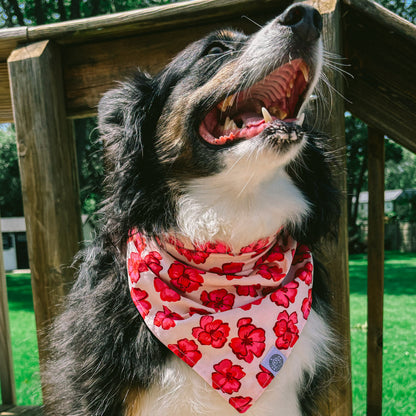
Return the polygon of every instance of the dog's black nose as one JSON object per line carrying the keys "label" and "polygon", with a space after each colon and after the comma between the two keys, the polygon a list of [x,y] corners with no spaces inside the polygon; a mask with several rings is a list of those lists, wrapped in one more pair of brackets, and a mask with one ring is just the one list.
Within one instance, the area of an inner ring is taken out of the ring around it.
{"label": "dog's black nose", "polygon": [[322,31],[322,18],[319,12],[314,8],[310,6],[302,4],[295,4],[288,8],[281,16],[279,20],[280,25],[291,27],[294,33],[295,33],[305,41],[312,41],[318,39]]}

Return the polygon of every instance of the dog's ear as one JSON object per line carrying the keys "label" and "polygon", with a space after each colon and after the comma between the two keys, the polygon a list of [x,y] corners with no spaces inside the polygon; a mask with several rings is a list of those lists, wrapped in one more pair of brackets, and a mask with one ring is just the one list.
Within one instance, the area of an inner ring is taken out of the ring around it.
{"label": "dog's ear", "polygon": [[130,230],[134,228],[150,234],[166,228],[172,222],[169,196],[165,189],[165,178],[155,154],[155,130],[162,106],[156,90],[156,80],[140,70],[132,79],[120,84],[119,88],[107,92],[100,101],[98,115],[98,126],[104,145],[104,150],[106,165],[107,198],[103,206],[104,215],[108,219],[106,228],[115,240],[126,240]]}
{"label": "dog's ear", "polygon": [[112,164],[122,163],[128,157],[136,158],[142,154],[146,135],[146,129],[149,125],[148,116],[151,112],[153,92],[153,87],[152,78],[144,72],[138,71],[132,79],[120,84],[119,88],[107,92],[100,101],[98,109],[98,127],[105,146],[107,160]]}

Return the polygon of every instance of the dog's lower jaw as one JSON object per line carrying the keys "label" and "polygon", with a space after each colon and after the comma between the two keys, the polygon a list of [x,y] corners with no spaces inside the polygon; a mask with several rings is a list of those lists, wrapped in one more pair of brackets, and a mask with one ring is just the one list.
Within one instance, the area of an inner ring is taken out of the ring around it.
{"label": "dog's lower jaw", "polygon": [[[124,416],[218,416],[235,416],[239,413],[193,370],[173,354],[171,360],[167,362],[165,369],[152,388],[145,392],[130,391],[126,396]],[[299,395],[305,382],[305,373],[311,380],[319,367],[330,364],[333,359],[329,348],[334,342],[334,338],[323,317],[312,310],[301,336],[288,359],[280,372],[270,384],[262,395],[244,415],[249,416],[302,416]]]}

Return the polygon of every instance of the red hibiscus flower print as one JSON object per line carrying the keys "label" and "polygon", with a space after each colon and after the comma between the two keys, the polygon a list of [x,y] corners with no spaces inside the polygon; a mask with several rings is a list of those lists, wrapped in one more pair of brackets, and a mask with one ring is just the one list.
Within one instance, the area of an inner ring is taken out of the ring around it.
{"label": "red hibiscus flower print", "polygon": [[308,297],[303,300],[301,308],[303,315],[304,319],[307,319],[309,315],[311,309],[312,301],[312,289],[309,289],[308,293]]}
{"label": "red hibiscus flower print", "polygon": [[284,249],[280,246],[277,244],[273,246],[269,253],[268,253],[264,256],[262,261],[271,263],[274,262],[280,262],[284,260]]}
{"label": "red hibiscus flower print", "polygon": [[296,299],[297,289],[300,283],[293,281],[287,284],[279,289],[272,293],[270,299],[274,302],[279,306],[289,307],[289,303],[293,303]]}
{"label": "red hibiscus flower print", "polygon": [[203,252],[209,253],[220,254],[231,254],[231,248],[225,244],[221,242],[209,242],[200,246],[200,250]]}
{"label": "red hibiscus flower print", "polygon": [[289,316],[287,312],[283,311],[278,315],[276,324],[273,329],[277,337],[276,344],[277,349],[287,349],[294,346],[296,342],[299,337],[299,331],[296,325],[298,323],[297,314],[298,313],[294,312]]}
{"label": "red hibiscus flower print", "polygon": [[240,307],[242,310],[246,311],[250,310],[253,305],[260,305],[264,298],[260,298],[255,301],[249,303]]}
{"label": "red hibiscus flower print", "polygon": [[149,312],[151,308],[151,305],[148,301],[144,300],[148,298],[148,293],[139,289],[132,288],[131,291],[131,295],[132,299],[138,310],[143,318],[148,315]]}
{"label": "red hibiscus flower print", "polygon": [[308,246],[304,245],[299,245],[296,250],[295,254],[293,258],[292,264],[294,265],[302,262],[306,259],[311,258],[311,254]]}
{"label": "red hibiscus flower print", "polygon": [[141,273],[142,273],[149,270],[145,262],[138,253],[134,252],[132,252],[128,260],[128,273],[130,277],[130,279],[132,283],[137,283],[141,277]]}
{"label": "red hibiscus flower print", "polygon": [[259,365],[261,372],[259,372],[256,376],[256,378],[261,387],[266,388],[274,378],[273,374],[271,372],[261,365]]}
{"label": "red hibiscus flower print", "polygon": [[205,263],[206,259],[209,257],[209,253],[202,251],[196,250],[192,250],[185,248],[183,243],[177,239],[171,238],[170,237],[169,242],[173,245],[174,245],[178,253],[183,256],[189,261],[191,261],[197,264]]}
{"label": "red hibiscus flower print", "polygon": [[135,234],[132,235],[132,239],[136,248],[138,253],[141,254],[144,250],[146,246],[144,237],[136,231]]}
{"label": "red hibiscus flower print", "polygon": [[258,268],[258,274],[259,274],[264,278],[268,280],[272,279],[273,281],[278,282],[282,280],[286,275],[280,267],[272,263],[273,264],[261,264]]}
{"label": "red hibiscus flower print", "polygon": [[155,251],[152,251],[146,256],[144,260],[145,260],[146,264],[150,270],[151,270],[158,276],[163,267],[161,266],[160,262],[162,259],[161,254]]}
{"label": "red hibiscus flower print", "polygon": [[216,389],[228,394],[232,394],[234,392],[238,392],[241,386],[240,380],[246,375],[241,366],[239,365],[235,365],[228,359],[224,359],[219,363],[213,366],[216,371],[212,373],[212,386]]}
{"label": "red hibiscus flower print", "polygon": [[238,397],[233,397],[229,399],[229,403],[240,413],[244,413],[251,407],[252,403],[252,399],[251,397],[247,397],[237,396]]}
{"label": "red hibiscus flower print", "polygon": [[168,271],[169,276],[171,279],[171,283],[180,290],[184,292],[190,293],[198,289],[204,281],[203,277],[198,273],[204,273],[199,271],[192,267],[188,267],[178,262],[174,262],[170,267]]}
{"label": "red hibiscus flower print", "polygon": [[238,359],[243,360],[249,363],[253,361],[254,356],[260,357],[264,351],[265,347],[265,330],[257,327],[251,323],[253,319],[249,318],[242,318],[238,321],[237,325],[239,329],[238,333],[238,337],[232,339],[230,343],[231,348]]}
{"label": "red hibiscus flower print", "polygon": [[234,303],[235,297],[233,294],[229,293],[224,289],[218,289],[212,291],[208,293],[207,291],[203,291],[200,298],[204,306],[209,307],[216,310],[215,312],[228,310],[232,308]]}
{"label": "red hibiscus flower print", "polygon": [[197,344],[192,340],[185,339],[179,340],[177,344],[169,344],[168,347],[172,352],[180,358],[191,367],[192,367],[201,359],[202,355],[198,348]]}
{"label": "red hibiscus flower print", "polygon": [[230,262],[231,263],[226,263],[221,266],[221,268],[217,267],[212,268],[208,271],[221,275],[226,275],[227,280],[238,279],[240,279],[244,276],[235,275],[236,273],[241,272],[244,265],[244,263]]}
{"label": "red hibiscus flower print", "polygon": [[297,270],[295,276],[300,278],[302,280],[308,285],[310,285],[312,282],[313,266],[311,262],[307,262],[304,267]]}
{"label": "red hibiscus flower print", "polygon": [[243,296],[257,297],[258,293],[257,291],[261,288],[261,285],[259,284],[255,284],[257,285],[237,285],[235,286],[238,295]]}
{"label": "red hibiscus flower print", "polygon": [[154,281],[154,285],[156,292],[160,293],[161,300],[171,302],[175,302],[179,300],[180,300],[181,296],[174,290],[169,287],[165,282],[158,278],[157,277]]}
{"label": "red hibiscus flower print", "polygon": [[155,325],[162,328],[162,329],[167,330],[171,328],[176,326],[175,320],[183,320],[183,317],[176,313],[171,311],[170,309],[165,306],[163,306],[163,313],[162,311],[158,311],[154,319],[154,325]]}
{"label": "red hibiscus flower print", "polygon": [[254,253],[254,257],[255,256],[261,253],[266,248],[269,243],[269,239],[268,238],[264,238],[257,241],[247,246],[243,247],[240,251],[240,255],[246,253]]}
{"label": "red hibiscus flower print", "polygon": [[202,315],[206,315],[210,314],[210,312],[206,310],[199,308],[195,308],[191,307],[189,311],[190,316],[193,316],[195,314]]}
{"label": "red hibiscus flower print", "polygon": [[200,327],[194,328],[193,327],[192,334],[203,345],[211,345],[215,348],[222,348],[226,342],[230,331],[229,325],[220,320],[216,320],[211,316],[203,316],[200,320]]}

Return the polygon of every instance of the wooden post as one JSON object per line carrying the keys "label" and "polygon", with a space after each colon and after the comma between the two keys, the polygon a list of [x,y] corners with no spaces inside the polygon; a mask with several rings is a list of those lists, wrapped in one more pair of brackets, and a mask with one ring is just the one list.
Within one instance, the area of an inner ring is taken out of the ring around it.
{"label": "wooden post", "polygon": [[368,222],[368,322],[367,345],[367,416],[381,416],[382,412],[382,365],[383,343],[383,305],[384,283],[384,163],[385,159],[384,150],[384,134],[372,128],[368,128],[368,181],[369,199]]}
{"label": "wooden post", "polygon": [[[341,336],[340,354],[344,364],[329,387],[327,402],[321,405],[320,414],[327,416],[348,416],[352,414],[351,367],[350,335],[349,300],[348,247],[348,234],[346,192],[346,169],[344,103],[343,96],[343,80],[341,74],[330,69],[324,71],[332,90],[326,89],[326,102],[317,109],[317,118],[320,129],[332,138],[334,148],[339,153],[337,169],[334,173],[337,179],[337,183],[343,194],[343,198],[341,202],[341,216],[339,226],[339,240],[331,247],[325,247],[331,254],[330,258],[323,260],[330,276],[328,284],[331,297],[331,303],[334,331]],[[341,2],[337,0],[315,0],[306,2],[318,8],[323,17],[323,36],[324,50],[342,56],[341,21]]]}
{"label": "wooden post", "polygon": [[[11,346],[10,327],[9,323],[8,306],[7,293],[6,278],[4,270],[3,253],[3,246],[0,240],[0,374],[1,396],[3,405],[11,405],[16,404],[16,396],[13,367]],[[0,228],[0,237],[1,235],[1,226]]]}
{"label": "wooden post", "polygon": [[71,122],[66,119],[60,52],[58,47],[50,41],[43,41],[14,50],[8,60],[14,119],[16,127],[19,160],[32,280],[32,285],[41,365],[46,359],[42,335],[59,310],[58,306],[68,286],[73,279],[73,270],[69,267],[81,241],[81,227],[78,176],[75,152],[75,144]]}

